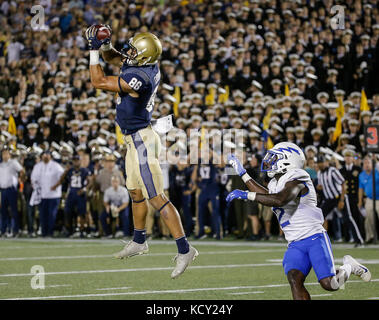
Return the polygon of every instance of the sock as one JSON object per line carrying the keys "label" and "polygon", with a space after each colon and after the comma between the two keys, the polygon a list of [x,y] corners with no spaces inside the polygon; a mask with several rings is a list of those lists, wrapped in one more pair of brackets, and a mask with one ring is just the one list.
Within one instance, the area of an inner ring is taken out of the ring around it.
{"label": "sock", "polygon": [[347,264],[342,265],[344,266],[339,267],[339,272],[337,275],[339,286],[340,289],[344,289],[344,285],[347,280],[349,279],[352,269],[351,265]]}
{"label": "sock", "polygon": [[139,244],[143,244],[146,240],[146,230],[144,229],[142,230],[134,229],[134,234],[133,241]]}
{"label": "sock", "polygon": [[178,252],[181,254],[185,254],[189,252],[189,244],[186,237],[184,235],[183,237],[176,239],[176,243],[178,248]]}

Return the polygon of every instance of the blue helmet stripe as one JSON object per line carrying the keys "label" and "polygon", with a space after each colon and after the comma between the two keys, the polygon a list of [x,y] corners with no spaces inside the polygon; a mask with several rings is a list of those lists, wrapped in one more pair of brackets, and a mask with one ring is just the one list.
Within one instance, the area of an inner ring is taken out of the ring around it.
{"label": "blue helmet stripe", "polygon": [[282,148],[274,149],[272,150],[277,151],[283,152],[286,151],[290,153],[293,151],[299,155],[300,155],[299,149],[298,151],[297,149],[290,147],[286,148]]}

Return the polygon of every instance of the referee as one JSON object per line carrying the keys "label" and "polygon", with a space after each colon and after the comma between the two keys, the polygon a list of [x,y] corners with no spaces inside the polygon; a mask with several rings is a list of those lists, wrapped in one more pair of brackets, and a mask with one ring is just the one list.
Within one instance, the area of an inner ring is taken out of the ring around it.
{"label": "referee", "polygon": [[318,158],[318,163],[319,171],[317,172],[318,184],[317,189],[323,192],[323,199],[321,206],[325,219],[324,226],[327,231],[328,229],[328,220],[331,220],[333,224],[333,234],[335,242],[342,242],[341,223],[342,215],[340,211],[344,208],[345,184],[344,185],[345,180],[337,168],[330,166],[328,160],[324,156],[320,155]]}
{"label": "referee", "polygon": [[345,165],[339,171],[346,180],[346,189],[345,200],[344,217],[346,221],[345,225],[349,231],[351,230],[354,241],[356,247],[361,246],[365,243],[362,236],[363,226],[363,218],[358,207],[358,197],[359,179],[359,175],[362,169],[354,164],[354,160],[355,152],[350,149],[345,149],[342,153],[345,159]]}

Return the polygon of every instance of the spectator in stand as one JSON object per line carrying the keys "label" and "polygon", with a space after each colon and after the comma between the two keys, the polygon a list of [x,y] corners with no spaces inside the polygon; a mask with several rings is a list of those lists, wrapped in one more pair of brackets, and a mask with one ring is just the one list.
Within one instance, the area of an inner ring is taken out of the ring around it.
{"label": "spectator in stand", "polygon": [[100,218],[104,232],[106,237],[113,237],[117,238],[122,237],[127,237],[131,235],[130,231],[129,216],[129,195],[127,189],[124,187],[120,186],[120,177],[117,175],[113,175],[111,178],[111,186],[105,190],[104,195],[104,205],[105,209]]}
{"label": "spectator in stand", "polygon": [[[135,33],[146,31],[156,34],[162,42],[163,52],[160,64],[162,80],[156,94],[153,114],[155,119],[174,111],[174,127],[180,128],[190,138],[190,129],[201,130],[211,121],[213,129],[238,129],[252,135],[245,143],[246,152],[264,154],[271,141],[275,143],[288,138],[304,149],[314,144],[318,155],[324,146],[340,154],[349,147],[361,159],[366,156],[363,135],[363,124],[379,122],[379,93],[376,79],[379,72],[379,18],[377,4],[371,0],[356,0],[352,6],[345,6],[344,29],[331,29],[329,22],[332,17],[329,2],[257,1],[230,0],[193,2],[183,1],[174,5],[169,0],[158,4],[153,0],[135,2],[110,0],[103,6],[100,1],[77,0],[64,3],[57,1],[43,1],[45,16],[45,27],[30,29],[30,10],[33,3],[24,0],[17,10],[17,2],[1,2],[0,19],[3,23],[0,35],[0,127],[5,144],[50,150],[54,159],[64,164],[70,159],[60,151],[70,150],[70,155],[89,153],[91,166],[97,171],[103,170],[100,158],[110,153],[121,160],[123,144],[117,136],[113,120],[117,97],[93,88],[89,80],[87,45],[82,33],[90,24],[109,23],[112,28],[112,45],[120,51]],[[90,183],[90,212],[95,226],[103,209],[103,200],[99,198],[102,192],[93,189],[94,184]],[[345,113],[342,122],[342,135],[333,139],[337,121],[337,97],[342,97]],[[17,131],[7,136],[11,114],[15,120]],[[106,74],[117,73],[112,65],[106,64],[103,69]],[[367,106],[361,109],[362,88],[367,96]],[[228,218],[230,231],[236,223]],[[222,197],[222,187],[217,196]]]}

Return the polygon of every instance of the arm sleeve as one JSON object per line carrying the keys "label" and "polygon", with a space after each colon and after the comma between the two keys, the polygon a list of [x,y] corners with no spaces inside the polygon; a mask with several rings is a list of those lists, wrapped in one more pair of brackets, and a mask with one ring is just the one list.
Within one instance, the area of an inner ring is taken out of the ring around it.
{"label": "arm sleeve", "polygon": [[359,188],[364,190],[364,186],[362,174],[360,174],[359,177]]}
{"label": "arm sleeve", "polygon": [[20,172],[23,168],[20,163],[16,160],[14,160],[13,163],[14,168],[16,172]]}
{"label": "arm sleeve", "polygon": [[104,194],[103,199],[103,201],[108,203],[110,199],[109,198],[109,189],[107,189]]}
{"label": "arm sleeve", "polygon": [[338,183],[342,184],[345,180],[344,178],[339,171],[340,170],[338,170],[335,168],[333,168],[332,173],[332,175]]}
{"label": "arm sleeve", "polygon": [[38,181],[39,169],[39,165],[37,164],[35,164],[32,171],[31,176],[31,182],[33,187],[35,187],[36,183],[37,179]]}

